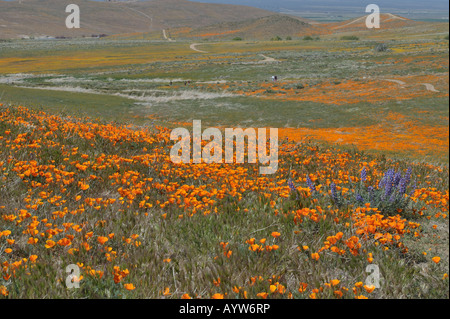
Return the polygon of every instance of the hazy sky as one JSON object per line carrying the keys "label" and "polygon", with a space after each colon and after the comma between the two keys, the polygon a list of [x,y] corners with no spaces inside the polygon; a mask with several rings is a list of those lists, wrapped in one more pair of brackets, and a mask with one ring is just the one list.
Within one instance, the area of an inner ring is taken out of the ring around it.
{"label": "hazy sky", "polygon": [[[215,3],[238,4],[252,6],[277,12],[290,10],[294,11],[313,12],[328,13],[330,12],[335,13],[340,12],[354,14],[364,14],[366,6],[372,3],[376,4],[380,7],[381,12],[404,13],[419,13],[436,12],[444,15],[448,15],[449,9],[449,4],[448,0],[195,0],[195,2]],[[106,1],[104,0],[92,0],[95,1]],[[139,0],[142,1],[152,1],[150,0]],[[14,1],[12,0],[3,0],[6,1]]]}
{"label": "hazy sky", "polygon": [[335,9],[341,8],[344,12],[345,11],[361,8],[365,8],[369,4],[374,3],[383,8],[402,10],[449,10],[449,4],[447,0],[394,0],[396,1],[390,0],[195,0],[198,2],[219,3],[240,4],[254,6],[269,9],[282,9],[299,10],[312,9],[326,11],[327,7]]}

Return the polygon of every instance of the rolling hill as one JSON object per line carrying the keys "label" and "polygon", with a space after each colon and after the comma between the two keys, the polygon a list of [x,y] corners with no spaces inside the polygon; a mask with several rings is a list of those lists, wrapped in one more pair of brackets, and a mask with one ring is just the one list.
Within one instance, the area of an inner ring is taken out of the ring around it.
{"label": "rolling hill", "polygon": [[[272,12],[252,7],[229,5],[199,3],[183,0],[164,0],[121,2],[99,2],[84,0],[34,0],[4,1],[0,0],[0,38],[14,38],[26,36],[61,36],[72,37],[89,36],[93,34],[115,34],[137,32],[151,32],[167,28],[188,27],[197,28],[218,23],[248,20],[272,15]],[[66,29],[65,20],[68,15],[65,11],[66,6],[73,3],[79,5],[81,14],[81,29]]]}
{"label": "rolling hill", "polygon": [[238,37],[248,39],[267,39],[278,36],[284,37],[291,36],[301,33],[310,33],[315,31],[318,27],[311,24],[305,19],[277,14],[274,15],[236,22],[228,22],[215,24],[208,26],[194,29],[184,32],[177,30],[171,31],[171,34],[181,37],[203,39],[229,39]]}

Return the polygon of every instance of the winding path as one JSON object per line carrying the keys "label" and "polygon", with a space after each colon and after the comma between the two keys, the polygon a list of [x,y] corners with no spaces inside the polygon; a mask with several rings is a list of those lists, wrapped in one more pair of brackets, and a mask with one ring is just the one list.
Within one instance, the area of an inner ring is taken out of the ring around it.
{"label": "winding path", "polygon": [[196,48],[196,46],[200,45],[200,43],[193,43],[195,44],[191,44],[190,47],[192,50],[202,53],[208,53],[210,52],[203,51]]}
{"label": "winding path", "polygon": [[[440,91],[435,88],[432,84],[426,83],[419,83],[423,85],[424,85],[427,90],[433,92],[439,93]],[[403,89],[406,84],[406,83],[402,81],[393,79],[385,79],[383,80],[399,84]]]}

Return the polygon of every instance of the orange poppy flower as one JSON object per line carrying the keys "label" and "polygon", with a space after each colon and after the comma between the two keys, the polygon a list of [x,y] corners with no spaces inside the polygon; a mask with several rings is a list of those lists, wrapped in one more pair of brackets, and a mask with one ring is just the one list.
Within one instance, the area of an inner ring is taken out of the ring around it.
{"label": "orange poppy flower", "polygon": [[131,284],[124,284],[124,287],[125,289],[130,291],[135,289],[136,288],[133,284],[129,283]]}
{"label": "orange poppy flower", "polygon": [[437,257],[433,257],[432,260],[434,262],[437,264],[440,262],[441,258],[436,256]]}
{"label": "orange poppy flower", "polygon": [[97,239],[98,242],[102,245],[106,243],[109,239],[108,238],[103,236],[99,236]]}

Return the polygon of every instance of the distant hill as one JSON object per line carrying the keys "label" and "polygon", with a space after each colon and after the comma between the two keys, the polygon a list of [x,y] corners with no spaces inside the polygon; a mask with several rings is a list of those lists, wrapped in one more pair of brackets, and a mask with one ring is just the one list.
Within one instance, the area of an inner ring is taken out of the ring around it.
{"label": "distant hill", "polygon": [[[327,24],[322,27],[329,29],[330,33],[350,32],[355,31],[363,31],[367,30],[366,22],[367,16],[363,16],[361,17],[341,22]],[[423,23],[389,13],[382,13],[380,16],[380,29],[384,30],[391,29],[395,29],[407,27],[415,26],[419,25]]]}
{"label": "distant hill", "polygon": [[[248,40],[255,39],[267,40],[277,36],[284,38],[288,36],[294,37],[315,36],[328,35],[354,32],[358,33],[363,32],[368,32],[373,33],[374,30],[368,29],[366,25],[367,15],[352,19],[340,22],[326,23],[320,23],[311,20],[279,14],[242,21],[221,23],[198,28],[188,28],[170,29],[170,35],[176,38],[211,39],[232,39],[237,37]],[[380,30],[393,30],[400,32],[410,27],[422,26],[425,27],[426,23],[416,21],[392,14],[388,13],[384,13],[380,15]]]}
{"label": "distant hill", "polygon": [[[14,38],[26,36],[63,36],[70,37],[89,36],[93,34],[112,34],[159,31],[168,28],[186,27],[197,28],[218,23],[240,21],[273,15],[273,12],[251,7],[244,6],[200,3],[183,0],[163,0],[116,2],[99,2],[84,0],[30,0],[4,1],[0,0],[0,38]],[[66,6],[73,3],[80,5],[81,17],[81,29],[66,29],[65,20],[68,14],[65,10]]]}
{"label": "distant hill", "polygon": [[201,38],[216,39],[230,39],[238,37],[244,39],[269,39],[278,36],[283,37],[296,35],[300,33],[310,34],[308,33],[317,28],[311,24],[307,20],[299,18],[276,14],[274,15],[236,22],[228,22],[215,24],[208,26],[185,31],[171,30],[171,34],[178,37],[194,38],[203,39]]}

